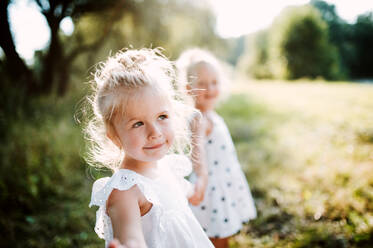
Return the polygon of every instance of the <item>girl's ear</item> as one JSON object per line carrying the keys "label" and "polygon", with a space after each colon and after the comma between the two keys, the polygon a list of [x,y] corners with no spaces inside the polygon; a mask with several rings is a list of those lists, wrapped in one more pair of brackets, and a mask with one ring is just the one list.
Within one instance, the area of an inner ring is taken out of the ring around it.
{"label": "girl's ear", "polygon": [[107,127],[106,135],[117,147],[121,149],[122,147],[120,140],[119,140],[115,130],[113,126],[110,123]]}

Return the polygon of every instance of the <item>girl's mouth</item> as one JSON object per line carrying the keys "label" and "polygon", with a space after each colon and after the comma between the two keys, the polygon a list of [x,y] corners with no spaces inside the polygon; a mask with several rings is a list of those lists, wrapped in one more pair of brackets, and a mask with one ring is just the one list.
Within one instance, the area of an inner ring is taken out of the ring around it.
{"label": "girl's mouth", "polygon": [[157,149],[163,146],[164,143],[159,143],[161,144],[158,144],[151,146],[144,147],[144,149],[148,149],[149,150],[153,149]]}

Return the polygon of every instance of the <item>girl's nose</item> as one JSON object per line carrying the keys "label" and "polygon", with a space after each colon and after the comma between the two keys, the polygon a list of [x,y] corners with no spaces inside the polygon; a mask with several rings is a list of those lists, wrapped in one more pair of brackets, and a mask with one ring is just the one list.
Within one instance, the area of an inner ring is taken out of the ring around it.
{"label": "girl's nose", "polygon": [[207,83],[206,90],[207,92],[211,91],[212,89],[213,91],[214,85],[210,83],[208,85]]}
{"label": "girl's nose", "polygon": [[162,134],[158,126],[156,125],[149,125],[149,138],[154,139],[156,139],[162,136]]}

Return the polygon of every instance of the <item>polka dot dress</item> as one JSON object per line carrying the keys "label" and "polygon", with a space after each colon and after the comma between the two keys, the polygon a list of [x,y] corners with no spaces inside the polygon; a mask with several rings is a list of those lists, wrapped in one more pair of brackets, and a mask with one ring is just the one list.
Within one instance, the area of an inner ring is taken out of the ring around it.
{"label": "polka dot dress", "polygon": [[[204,230],[210,238],[222,238],[231,236],[239,232],[242,227],[242,223],[248,222],[251,219],[256,218],[256,210],[252,196],[247,182],[236,155],[235,148],[228,129],[222,118],[215,113],[212,115],[213,129],[207,138],[205,145],[208,167],[208,183],[204,199],[199,206],[191,206],[193,212]],[[196,180],[195,174],[191,176],[191,182]]]}

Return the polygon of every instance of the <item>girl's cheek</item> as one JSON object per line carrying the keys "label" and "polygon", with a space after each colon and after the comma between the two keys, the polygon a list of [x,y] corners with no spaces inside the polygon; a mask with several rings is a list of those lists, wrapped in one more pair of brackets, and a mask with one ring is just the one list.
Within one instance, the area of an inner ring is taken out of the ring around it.
{"label": "girl's cheek", "polygon": [[170,143],[172,144],[173,141],[175,136],[175,126],[174,122],[170,122],[168,128],[167,133],[168,131],[168,138]]}

